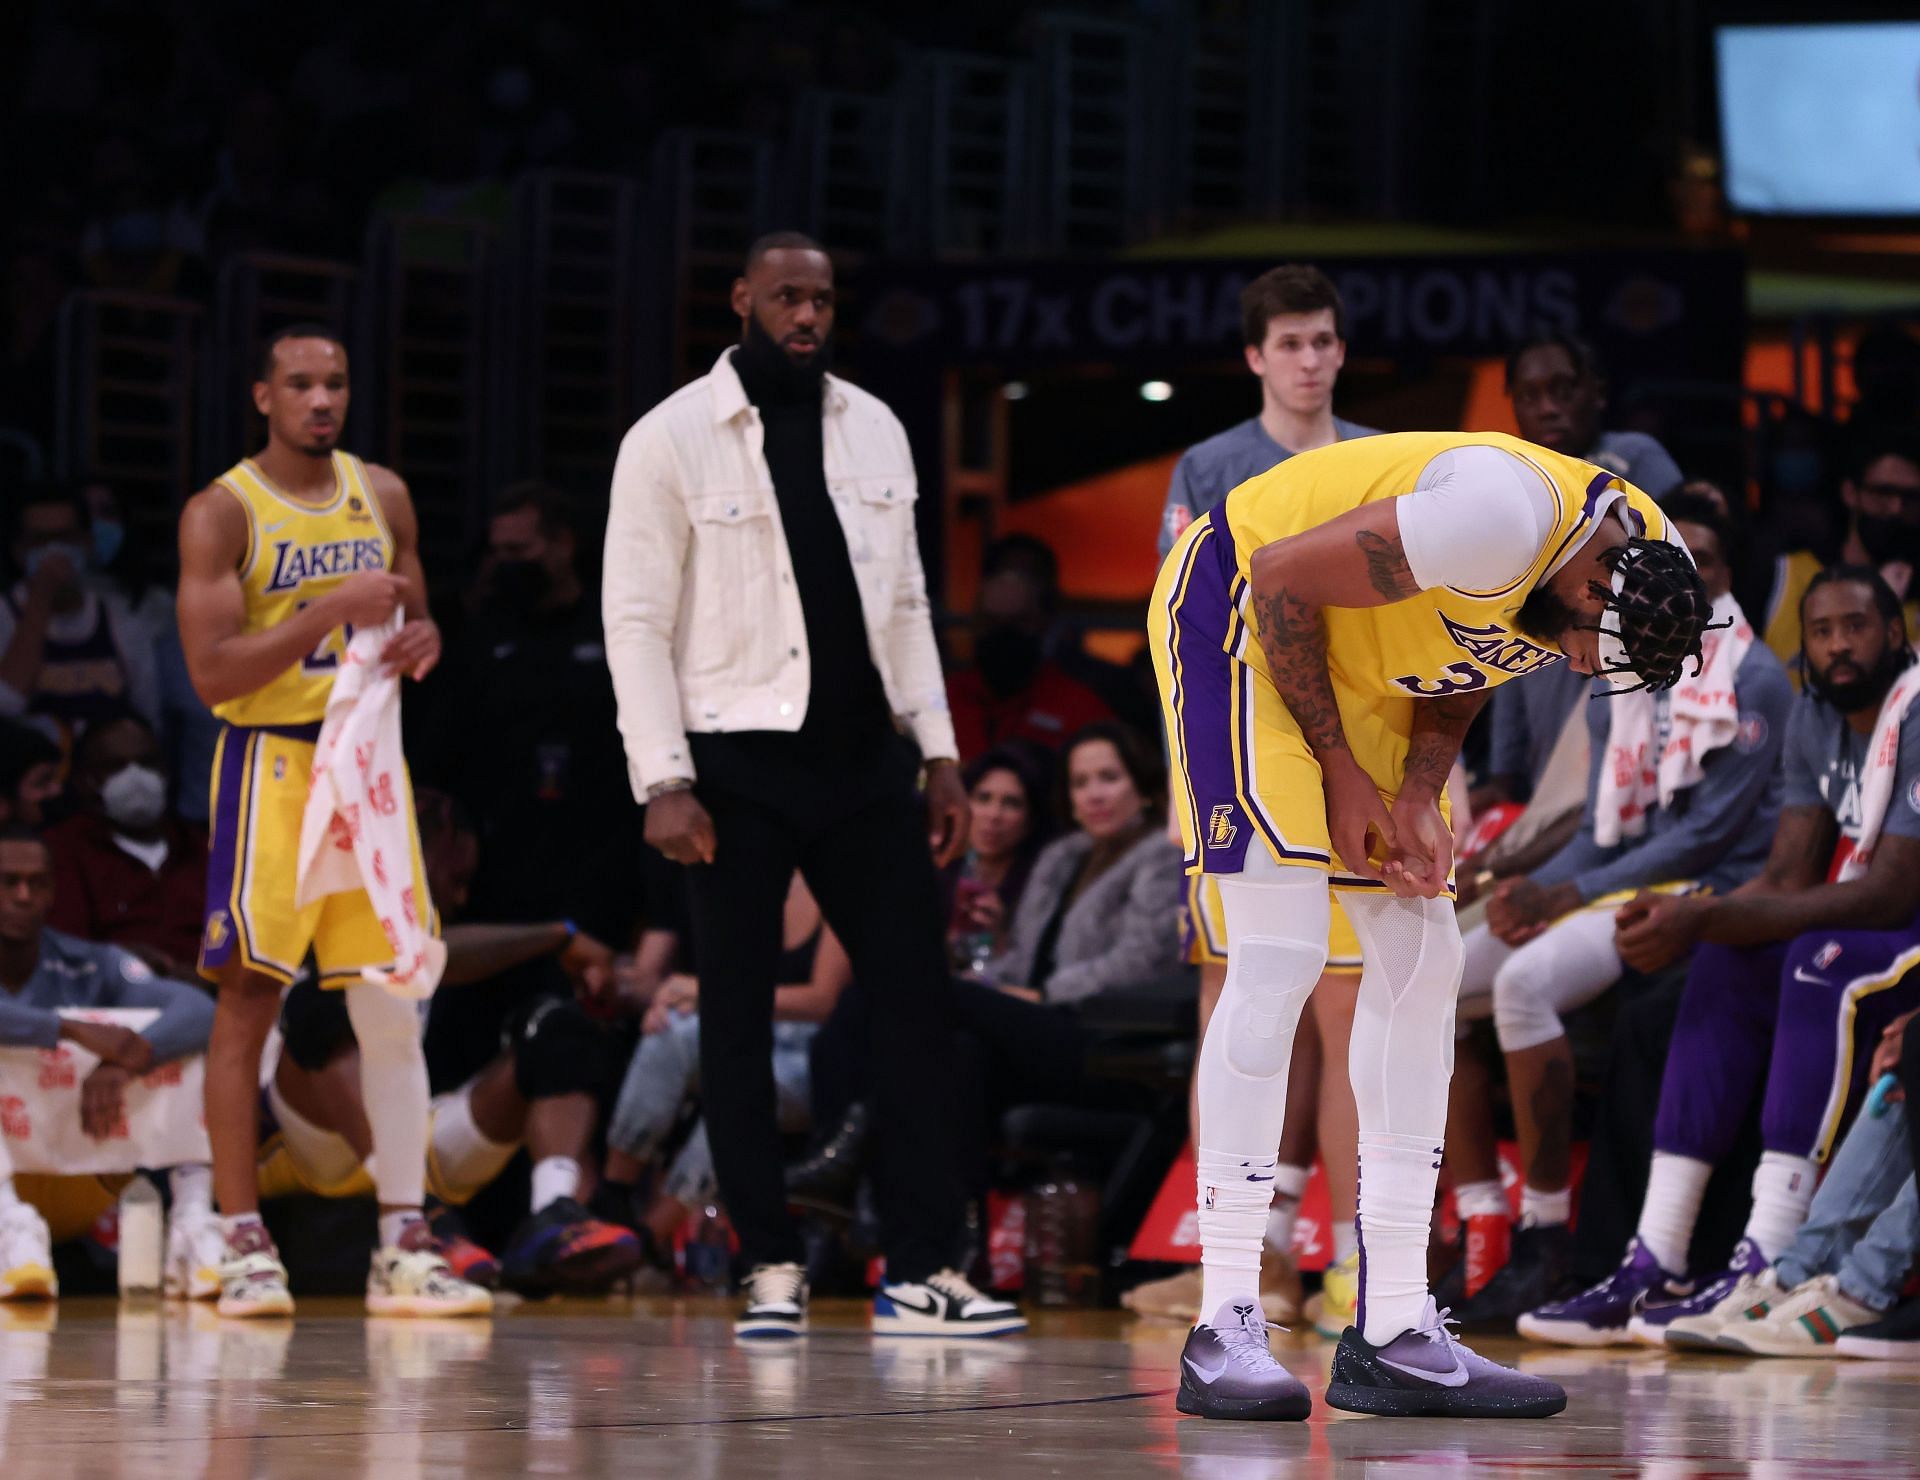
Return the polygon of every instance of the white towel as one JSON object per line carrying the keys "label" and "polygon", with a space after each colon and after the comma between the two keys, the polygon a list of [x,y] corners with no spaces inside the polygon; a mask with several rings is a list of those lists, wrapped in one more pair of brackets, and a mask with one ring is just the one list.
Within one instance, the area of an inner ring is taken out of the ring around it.
{"label": "white towel", "polygon": [[1857,878],[1866,873],[1891,801],[1898,764],[1901,726],[1906,712],[1920,688],[1920,665],[1907,667],[1890,690],[1877,717],[1863,771],[1858,779],[1862,834],[1856,843],[1842,838],[1833,874],[1839,882]]}
{"label": "white towel", "polygon": [[1643,689],[1606,699],[1610,706],[1607,751],[1599,776],[1594,812],[1594,841],[1605,848],[1642,835],[1653,806],[1667,807],[1677,794],[1701,780],[1704,758],[1737,738],[1740,722],[1735,677],[1756,636],[1731,594],[1714,601],[1711,621],[1732,623],[1706,631],[1698,675],[1688,674],[1665,697],[1670,713],[1664,744],[1657,742],[1657,696]]}
{"label": "white towel", "polygon": [[413,880],[413,838],[401,740],[399,674],[380,662],[380,653],[401,625],[398,616],[380,628],[356,631],[341,660],[314,755],[309,797],[300,835],[296,904],[302,907],[329,894],[365,890],[393,951],[393,970],[366,967],[363,978],[409,1000],[422,1000],[432,995],[445,965],[446,947],[430,930],[430,900],[416,896]]}

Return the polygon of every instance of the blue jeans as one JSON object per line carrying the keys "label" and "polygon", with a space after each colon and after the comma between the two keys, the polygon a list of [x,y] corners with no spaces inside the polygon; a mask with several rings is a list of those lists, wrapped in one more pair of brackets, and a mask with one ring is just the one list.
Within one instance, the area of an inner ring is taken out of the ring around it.
{"label": "blue jeans", "polygon": [[[700,1024],[698,1014],[675,1014],[666,1030],[644,1037],[631,1060],[609,1124],[608,1145],[643,1161],[653,1157],[678,1122],[682,1108],[698,1091]],[[775,1022],[772,1064],[780,1129],[786,1133],[807,1127],[810,1095],[809,1049],[817,1024]],[[662,1182],[663,1191],[683,1203],[695,1207],[712,1201],[718,1191],[704,1118],[695,1125]]]}
{"label": "blue jeans", "polygon": [[1776,1264],[1781,1283],[1790,1289],[1824,1273],[1838,1273],[1840,1288],[1855,1301],[1882,1312],[1895,1305],[1920,1244],[1920,1202],[1906,1130],[1907,1105],[1896,1102],[1878,1119],[1860,1114],[1834,1154],[1826,1176],[1815,1195],[1805,1224]]}

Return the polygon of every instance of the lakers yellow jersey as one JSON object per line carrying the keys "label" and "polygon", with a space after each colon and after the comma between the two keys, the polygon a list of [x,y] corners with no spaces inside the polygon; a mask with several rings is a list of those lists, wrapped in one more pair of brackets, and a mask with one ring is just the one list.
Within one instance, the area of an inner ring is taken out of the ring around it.
{"label": "lakers yellow jersey", "polygon": [[1514,621],[1528,594],[1580,549],[1605,511],[1624,498],[1629,527],[1652,538],[1666,537],[1666,521],[1652,499],[1606,469],[1503,434],[1446,432],[1391,434],[1343,442],[1295,456],[1232,490],[1222,507],[1238,564],[1230,600],[1248,630],[1234,654],[1265,676],[1267,672],[1248,595],[1250,559],[1258,547],[1317,526],[1360,505],[1411,493],[1428,462],[1449,449],[1471,445],[1493,445],[1528,460],[1542,475],[1558,500],[1557,522],[1531,567],[1512,583],[1491,592],[1437,587],[1400,602],[1372,608],[1325,608],[1328,665],[1341,701],[1343,723],[1358,749],[1363,742],[1355,727],[1380,739],[1405,733],[1413,699],[1486,689],[1561,659],[1560,649],[1519,633]]}
{"label": "lakers yellow jersey", "polygon": [[[250,458],[215,480],[238,500],[248,515],[248,544],[239,570],[246,603],[243,633],[267,630],[331,591],[358,570],[392,568],[395,547],[361,460],[338,450],[331,455],[336,482],[333,497],[321,505],[302,502],[278,490]],[[351,631],[337,627],[317,649],[260,689],[217,705],[215,715],[230,724],[247,727],[304,725],[322,720],[333,680]]]}

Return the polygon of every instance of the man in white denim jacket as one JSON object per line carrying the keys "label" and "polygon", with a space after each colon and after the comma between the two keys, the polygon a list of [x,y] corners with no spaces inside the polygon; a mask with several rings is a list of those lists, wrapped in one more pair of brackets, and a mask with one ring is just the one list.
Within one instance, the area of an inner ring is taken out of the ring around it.
{"label": "man in white denim jacket", "polygon": [[[877,398],[826,373],[834,311],[832,264],[818,245],[794,232],[756,241],[731,294],[743,337],[706,376],[665,399],[628,432],[614,470],[603,590],[606,643],[633,787],[647,807],[646,839],[669,858],[686,866],[702,1016],[701,1077],[716,1176],[750,1268],[741,1337],[791,1337],[805,1332],[807,1291],[800,1240],[786,1209],[770,1052],[784,900],[797,867],[847,951],[871,1006],[873,1124],[888,1278],[874,1301],[877,1333],[993,1335],[1025,1326],[1015,1308],[981,1295],[948,1267],[960,1238],[962,1202],[952,1147],[948,984],[934,870],[964,849],[968,816],[918,551],[912,455],[900,423]],[[925,764],[925,802],[914,783]]]}

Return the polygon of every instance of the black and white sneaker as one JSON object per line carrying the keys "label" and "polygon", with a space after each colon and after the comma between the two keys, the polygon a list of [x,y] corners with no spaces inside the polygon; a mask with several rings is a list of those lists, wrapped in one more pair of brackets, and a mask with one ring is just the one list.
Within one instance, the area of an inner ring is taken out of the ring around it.
{"label": "black and white sneaker", "polygon": [[919,1282],[883,1283],[874,1298],[873,1330],[876,1335],[962,1337],[990,1337],[1025,1332],[1028,1323],[1015,1305],[983,1294],[953,1270],[942,1270]]}
{"label": "black and white sneaker", "polygon": [[806,1334],[809,1289],[804,1269],[799,1264],[789,1263],[755,1266],[745,1279],[746,1306],[734,1325],[734,1336],[744,1339],[792,1339]]}
{"label": "black and white sneaker", "polygon": [[1378,1347],[1370,1345],[1355,1326],[1345,1329],[1335,1353],[1327,1395],[1329,1405],[1346,1411],[1391,1416],[1545,1418],[1563,1411],[1567,1396],[1558,1384],[1500,1366],[1474,1353],[1447,1330],[1446,1314],[1429,1299],[1421,1323]]}
{"label": "black and white sneaker", "polygon": [[1224,1304],[1210,1322],[1192,1328],[1181,1355],[1181,1377],[1176,1406],[1180,1412],[1212,1419],[1265,1420],[1304,1420],[1310,1415],[1311,1401],[1307,1388],[1272,1355],[1264,1313],[1257,1301]]}

